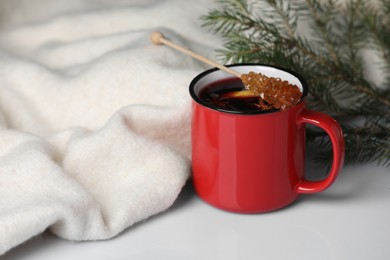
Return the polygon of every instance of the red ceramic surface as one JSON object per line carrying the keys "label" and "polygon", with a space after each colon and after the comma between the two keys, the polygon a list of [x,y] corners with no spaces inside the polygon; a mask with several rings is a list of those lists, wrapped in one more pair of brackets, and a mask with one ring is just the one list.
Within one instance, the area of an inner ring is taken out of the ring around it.
{"label": "red ceramic surface", "polygon": [[[202,199],[215,207],[229,211],[244,213],[257,213],[275,210],[283,207],[293,202],[300,193],[308,193],[319,192],[329,187],[335,180],[342,166],[344,154],[344,145],[342,132],[337,122],[329,116],[322,113],[310,111],[305,108],[305,99],[289,110],[250,114],[240,113],[233,113],[212,108],[199,101],[196,95],[200,88],[208,82],[217,79],[224,78],[223,74],[210,77],[215,71],[211,70],[200,75],[191,83],[190,92],[194,99],[192,107],[192,159],[193,181],[196,192]],[[315,182],[304,180],[305,159],[305,124],[313,124],[325,130],[330,136],[333,147],[333,164],[326,180]],[[242,71],[253,70],[255,65],[245,65]],[[256,65],[258,70],[273,68],[268,66]],[[306,87],[304,81],[301,86],[306,94]],[[206,81],[201,80],[206,77]]]}

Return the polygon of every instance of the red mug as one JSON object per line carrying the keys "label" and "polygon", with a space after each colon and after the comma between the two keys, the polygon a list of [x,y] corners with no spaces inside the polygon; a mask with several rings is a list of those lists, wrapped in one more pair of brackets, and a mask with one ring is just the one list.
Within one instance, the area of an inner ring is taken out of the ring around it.
{"label": "red mug", "polygon": [[[190,94],[192,98],[192,178],[195,190],[199,197],[208,203],[220,209],[233,212],[244,213],[259,213],[271,211],[287,206],[297,199],[299,194],[320,192],[328,188],[335,180],[342,167],[344,158],[344,141],[342,131],[338,123],[331,117],[325,114],[305,109],[307,90],[307,84],[301,76],[291,71],[273,66],[258,64],[235,64],[228,66],[241,73],[247,73],[251,71],[264,74],[269,77],[280,78],[298,86],[302,92],[302,100],[296,105],[285,111],[273,110],[265,110],[235,111],[224,109],[209,103],[200,98],[200,93],[211,84],[218,82],[230,82],[232,76],[218,69],[211,69],[204,72],[195,77],[190,84]],[[329,174],[324,180],[312,181],[305,179],[305,124],[311,124],[321,128],[329,135],[333,150],[333,161]]]}

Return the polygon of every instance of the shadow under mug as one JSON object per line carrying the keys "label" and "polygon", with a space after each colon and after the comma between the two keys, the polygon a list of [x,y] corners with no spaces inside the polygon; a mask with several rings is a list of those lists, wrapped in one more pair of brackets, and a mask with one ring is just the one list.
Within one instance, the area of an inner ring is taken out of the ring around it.
{"label": "shadow under mug", "polygon": [[[234,64],[229,66],[243,74],[251,71],[263,73],[267,76],[280,78],[298,86],[303,93],[302,100],[291,108],[285,111],[272,110],[262,111],[232,111],[219,108],[201,99],[199,95],[204,88],[215,82],[232,78],[232,76],[218,69],[211,69],[204,72],[195,77],[190,84],[190,93],[192,100],[192,177],[195,190],[199,197],[208,203],[223,210],[242,213],[258,213],[272,211],[288,205],[294,201],[300,194],[321,192],[330,186],[335,180],[342,166],[344,158],[344,141],[342,131],[338,123],[328,115],[306,109],[307,84],[302,77],[293,72],[273,66],[258,64]],[[322,181],[310,181],[305,179],[305,124],[311,124],[321,128],[329,135],[333,150],[333,160],[329,175]]]}

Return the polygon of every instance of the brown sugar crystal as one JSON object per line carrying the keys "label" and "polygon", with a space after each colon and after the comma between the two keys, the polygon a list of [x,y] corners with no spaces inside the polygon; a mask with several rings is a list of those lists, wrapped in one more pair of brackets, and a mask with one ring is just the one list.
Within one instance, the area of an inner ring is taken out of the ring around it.
{"label": "brown sugar crystal", "polygon": [[283,111],[288,109],[298,103],[302,97],[302,93],[300,89],[295,85],[291,84],[285,80],[281,80],[280,78],[268,77],[260,73],[250,72],[246,74],[242,74],[241,79],[246,89],[253,91],[255,94],[260,96],[259,103],[259,107],[262,109],[270,109],[275,108]]}

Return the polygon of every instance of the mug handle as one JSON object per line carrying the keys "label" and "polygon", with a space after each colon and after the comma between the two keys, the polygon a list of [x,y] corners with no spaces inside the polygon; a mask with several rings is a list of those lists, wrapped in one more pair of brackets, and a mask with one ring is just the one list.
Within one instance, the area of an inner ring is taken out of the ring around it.
{"label": "mug handle", "polygon": [[332,145],[333,155],[333,159],[332,166],[328,175],[324,180],[318,181],[311,181],[303,179],[296,187],[296,193],[313,193],[320,192],[328,188],[335,180],[343,164],[344,160],[344,140],[342,130],[339,124],[331,117],[323,113],[313,111],[305,109],[304,108],[299,115],[297,119],[298,124],[304,124],[306,123],[314,125],[321,128],[329,135]]}

